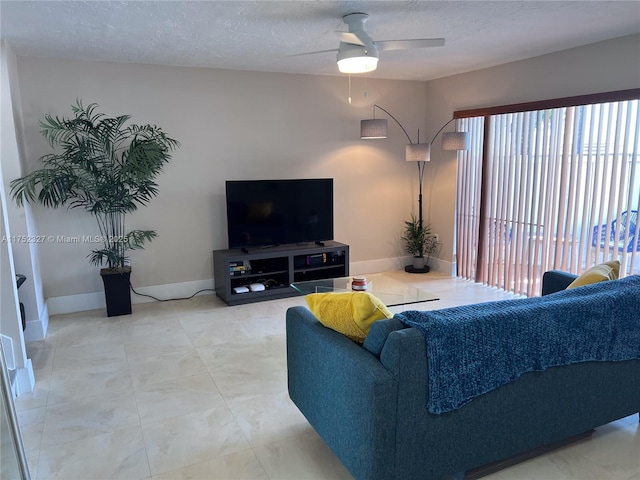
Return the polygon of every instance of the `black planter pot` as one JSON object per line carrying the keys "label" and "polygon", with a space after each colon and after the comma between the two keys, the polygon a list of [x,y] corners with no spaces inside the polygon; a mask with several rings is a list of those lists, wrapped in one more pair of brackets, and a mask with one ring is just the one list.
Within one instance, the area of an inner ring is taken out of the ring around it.
{"label": "black planter pot", "polygon": [[427,264],[426,266],[426,259],[422,256],[418,257],[414,256],[412,265],[407,265],[404,272],[418,274],[427,273],[431,270]]}
{"label": "black planter pot", "polygon": [[123,315],[127,315],[132,313],[131,304],[130,281],[131,269],[127,266],[124,271],[118,271],[114,272],[109,269],[102,269],[100,273],[104,284],[107,313],[108,317]]}
{"label": "black planter pot", "polygon": [[412,265],[409,265],[405,266],[405,272],[409,273],[418,274],[428,273],[430,271],[430,267],[425,265],[423,268],[416,268]]}

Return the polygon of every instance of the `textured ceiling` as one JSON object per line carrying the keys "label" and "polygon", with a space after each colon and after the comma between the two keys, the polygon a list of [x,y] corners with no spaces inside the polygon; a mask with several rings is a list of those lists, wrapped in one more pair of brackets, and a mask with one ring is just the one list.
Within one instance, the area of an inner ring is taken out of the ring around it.
{"label": "textured ceiling", "polygon": [[334,31],[347,29],[341,16],[355,12],[367,12],[370,16],[366,29],[374,40],[445,37],[445,47],[381,52],[378,70],[369,75],[380,78],[427,80],[487,67],[640,32],[640,1],[341,1],[10,1],[0,0],[1,34],[17,55],[264,71],[313,74],[338,75],[335,52],[304,56],[290,56],[299,53],[338,48],[339,40]]}

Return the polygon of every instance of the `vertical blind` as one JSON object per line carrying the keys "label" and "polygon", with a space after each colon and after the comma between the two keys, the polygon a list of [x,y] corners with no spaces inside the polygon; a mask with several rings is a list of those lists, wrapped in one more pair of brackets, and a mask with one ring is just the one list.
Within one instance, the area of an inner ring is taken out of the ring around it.
{"label": "vertical blind", "polygon": [[617,259],[621,262],[621,274],[640,273],[640,237],[637,232],[637,215],[640,208],[639,101],[631,100],[483,116],[459,120],[459,128],[470,133],[472,144],[470,150],[458,156],[457,253],[458,275],[528,296],[539,294],[542,273],[553,268],[579,273],[601,261]]}
{"label": "vertical blind", "polygon": [[475,279],[477,270],[480,218],[480,201],[482,170],[482,157],[484,126],[484,117],[461,118],[457,124],[457,130],[468,132],[470,141],[469,148],[465,151],[458,151],[456,215],[456,244],[454,248],[456,254],[457,276],[469,279]]}

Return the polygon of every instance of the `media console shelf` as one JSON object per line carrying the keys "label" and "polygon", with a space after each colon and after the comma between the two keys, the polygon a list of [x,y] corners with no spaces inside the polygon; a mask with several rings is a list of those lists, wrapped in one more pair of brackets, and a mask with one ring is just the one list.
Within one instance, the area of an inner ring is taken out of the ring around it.
{"label": "media console shelf", "polygon": [[[213,250],[214,276],[216,295],[230,305],[235,305],[300,295],[289,285],[295,282],[349,276],[349,246],[335,241],[328,241],[320,245],[312,244],[279,246],[264,248],[250,248],[245,252],[239,249]],[[243,293],[236,293],[236,288],[247,287],[260,283],[266,287],[263,291],[250,291]]]}

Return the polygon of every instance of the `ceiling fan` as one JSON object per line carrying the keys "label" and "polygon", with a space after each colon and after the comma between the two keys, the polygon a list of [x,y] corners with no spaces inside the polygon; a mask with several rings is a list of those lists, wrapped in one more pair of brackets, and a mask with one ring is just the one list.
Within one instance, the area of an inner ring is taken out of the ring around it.
{"label": "ceiling fan", "polygon": [[430,47],[440,47],[445,45],[445,38],[398,40],[374,41],[366,31],[366,25],[369,15],[365,13],[352,13],[344,16],[343,21],[348,25],[348,32],[338,32],[341,41],[338,49],[325,50],[316,52],[311,52],[298,55],[305,55],[337,51],[337,61],[340,72],[345,73],[364,73],[376,70],[380,51],[395,50],[401,50]]}

